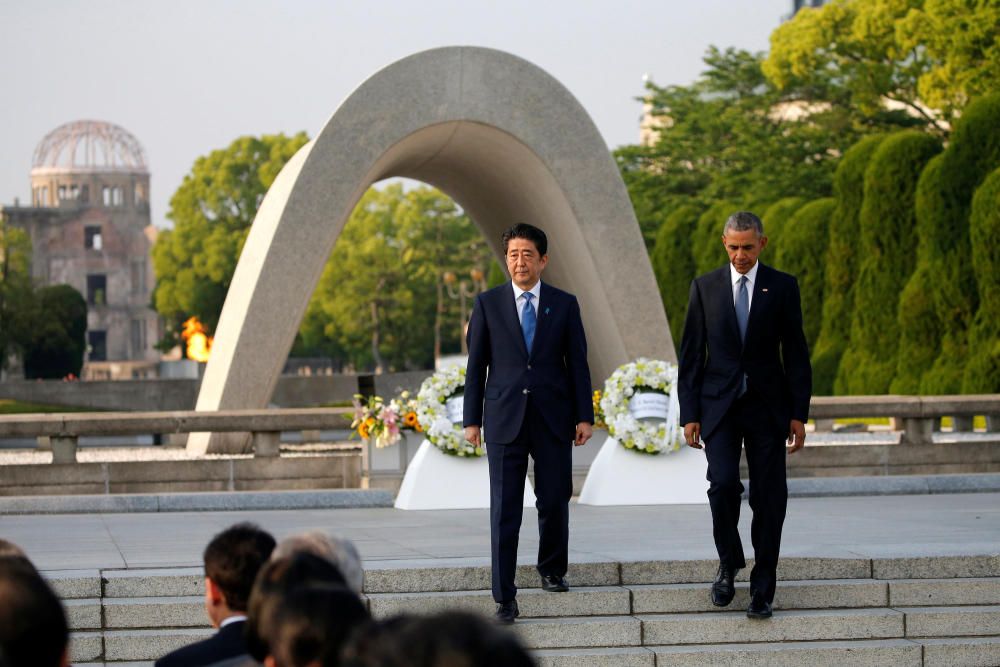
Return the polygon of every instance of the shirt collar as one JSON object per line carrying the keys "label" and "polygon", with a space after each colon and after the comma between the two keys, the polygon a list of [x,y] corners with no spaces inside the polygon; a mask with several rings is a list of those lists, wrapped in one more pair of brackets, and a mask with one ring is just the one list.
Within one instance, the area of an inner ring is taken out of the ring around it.
{"label": "shirt collar", "polygon": [[540,288],[541,282],[539,279],[530,290],[523,290],[513,283],[511,283],[514,291],[515,300],[520,299],[521,297],[526,291],[531,293],[536,303],[537,303],[540,296]]}
{"label": "shirt collar", "polygon": [[[757,272],[760,265],[759,259],[747,273],[748,283],[752,286],[755,282]],[[734,286],[737,284],[742,274],[737,271],[731,262],[729,265],[730,270],[731,282]]]}
{"label": "shirt collar", "polygon": [[225,618],[227,619],[222,620],[219,626],[220,629],[229,625],[233,623],[246,621],[248,616],[241,614],[236,614]]}

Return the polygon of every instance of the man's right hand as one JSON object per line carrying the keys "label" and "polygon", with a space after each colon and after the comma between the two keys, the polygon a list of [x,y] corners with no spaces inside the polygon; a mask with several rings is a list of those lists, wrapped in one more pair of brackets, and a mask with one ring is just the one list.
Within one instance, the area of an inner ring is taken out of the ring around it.
{"label": "man's right hand", "polygon": [[465,440],[477,447],[481,446],[481,433],[480,426],[466,426],[464,429],[464,434]]}
{"label": "man's right hand", "polygon": [[684,425],[684,435],[686,443],[691,447],[698,449],[702,449],[702,445],[700,442],[700,422],[692,422]]}

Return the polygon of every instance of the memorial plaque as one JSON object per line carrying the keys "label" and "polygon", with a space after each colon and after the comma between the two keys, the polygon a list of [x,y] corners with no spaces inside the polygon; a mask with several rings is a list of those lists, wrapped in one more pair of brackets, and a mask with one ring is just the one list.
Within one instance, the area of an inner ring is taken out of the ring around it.
{"label": "memorial plaque", "polygon": [[656,392],[638,392],[633,395],[629,401],[629,410],[632,416],[637,419],[646,419],[667,420],[669,412],[670,398],[668,395]]}
{"label": "memorial plaque", "polygon": [[464,395],[460,394],[447,399],[445,403],[445,408],[448,419],[453,423],[461,424],[463,422],[464,414]]}

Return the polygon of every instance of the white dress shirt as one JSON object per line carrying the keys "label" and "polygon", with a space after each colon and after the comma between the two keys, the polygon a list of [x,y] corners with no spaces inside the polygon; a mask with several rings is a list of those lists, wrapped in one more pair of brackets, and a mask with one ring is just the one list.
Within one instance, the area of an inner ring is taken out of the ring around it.
{"label": "white dress shirt", "polygon": [[519,323],[522,319],[522,313],[525,300],[523,296],[526,292],[530,292],[533,296],[531,303],[536,315],[536,321],[539,310],[540,288],[541,281],[539,281],[529,290],[523,290],[512,282],[515,302],[515,309],[518,315]]}
{"label": "white dress shirt", "polygon": [[[759,267],[759,260],[753,266],[746,274],[748,280],[746,285],[748,293],[748,311],[752,306],[752,302],[757,271]],[[729,265],[732,285],[734,306],[736,305],[739,293],[739,281],[743,274],[740,274],[731,263]]]}

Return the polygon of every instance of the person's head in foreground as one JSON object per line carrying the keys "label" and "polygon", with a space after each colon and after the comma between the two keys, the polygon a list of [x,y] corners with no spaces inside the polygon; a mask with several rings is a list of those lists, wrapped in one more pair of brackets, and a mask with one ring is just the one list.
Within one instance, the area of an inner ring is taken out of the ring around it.
{"label": "person's head in foreground", "polygon": [[340,665],[344,667],[532,667],[535,663],[516,635],[508,629],[499,627],[474,612],[448,611],[426,616],[399,616],[367,626],[358,631],[348,642],[342,654]]}
{"label": "person's head in foreground", "polygon": [[204,552],[205,580],[205,600],[206,610],[213,626],[218,627],[226,618],[246,613],[251,590],[259,570],[269,559],[276,543],[271,535],[254,524],[241,523],[230,527],[215,536],[207,546]]}
{"label": "person's head in foreground", "polygon": [[66,616],[59,599],[31,563],[23,556],[13,555],[0,557],[0,663],[6,667],[65,667],[68,663],[68,644],[69,634]]}
{"label": "person's head in foreground", "polygon": [[368,621],[370,617],[364,604],[355,593],[341,586],[313,585],[292,590],[264,611],[263,623],[266,628],[269,650],[264,660],[264,667],[335,667],[340,664],[339,655],[347,636],[358,626]]}
{"label": "person's head in foreground", "polygon": [[358,550],[350,540],[329,535],[320,531],[310,531],[285,538],[276,546],[271,559],[283,558],[301,552],[313,554],[329,561],[336,566],[343,576],[349,589],[360,594],[363,586],[363,568]]}

